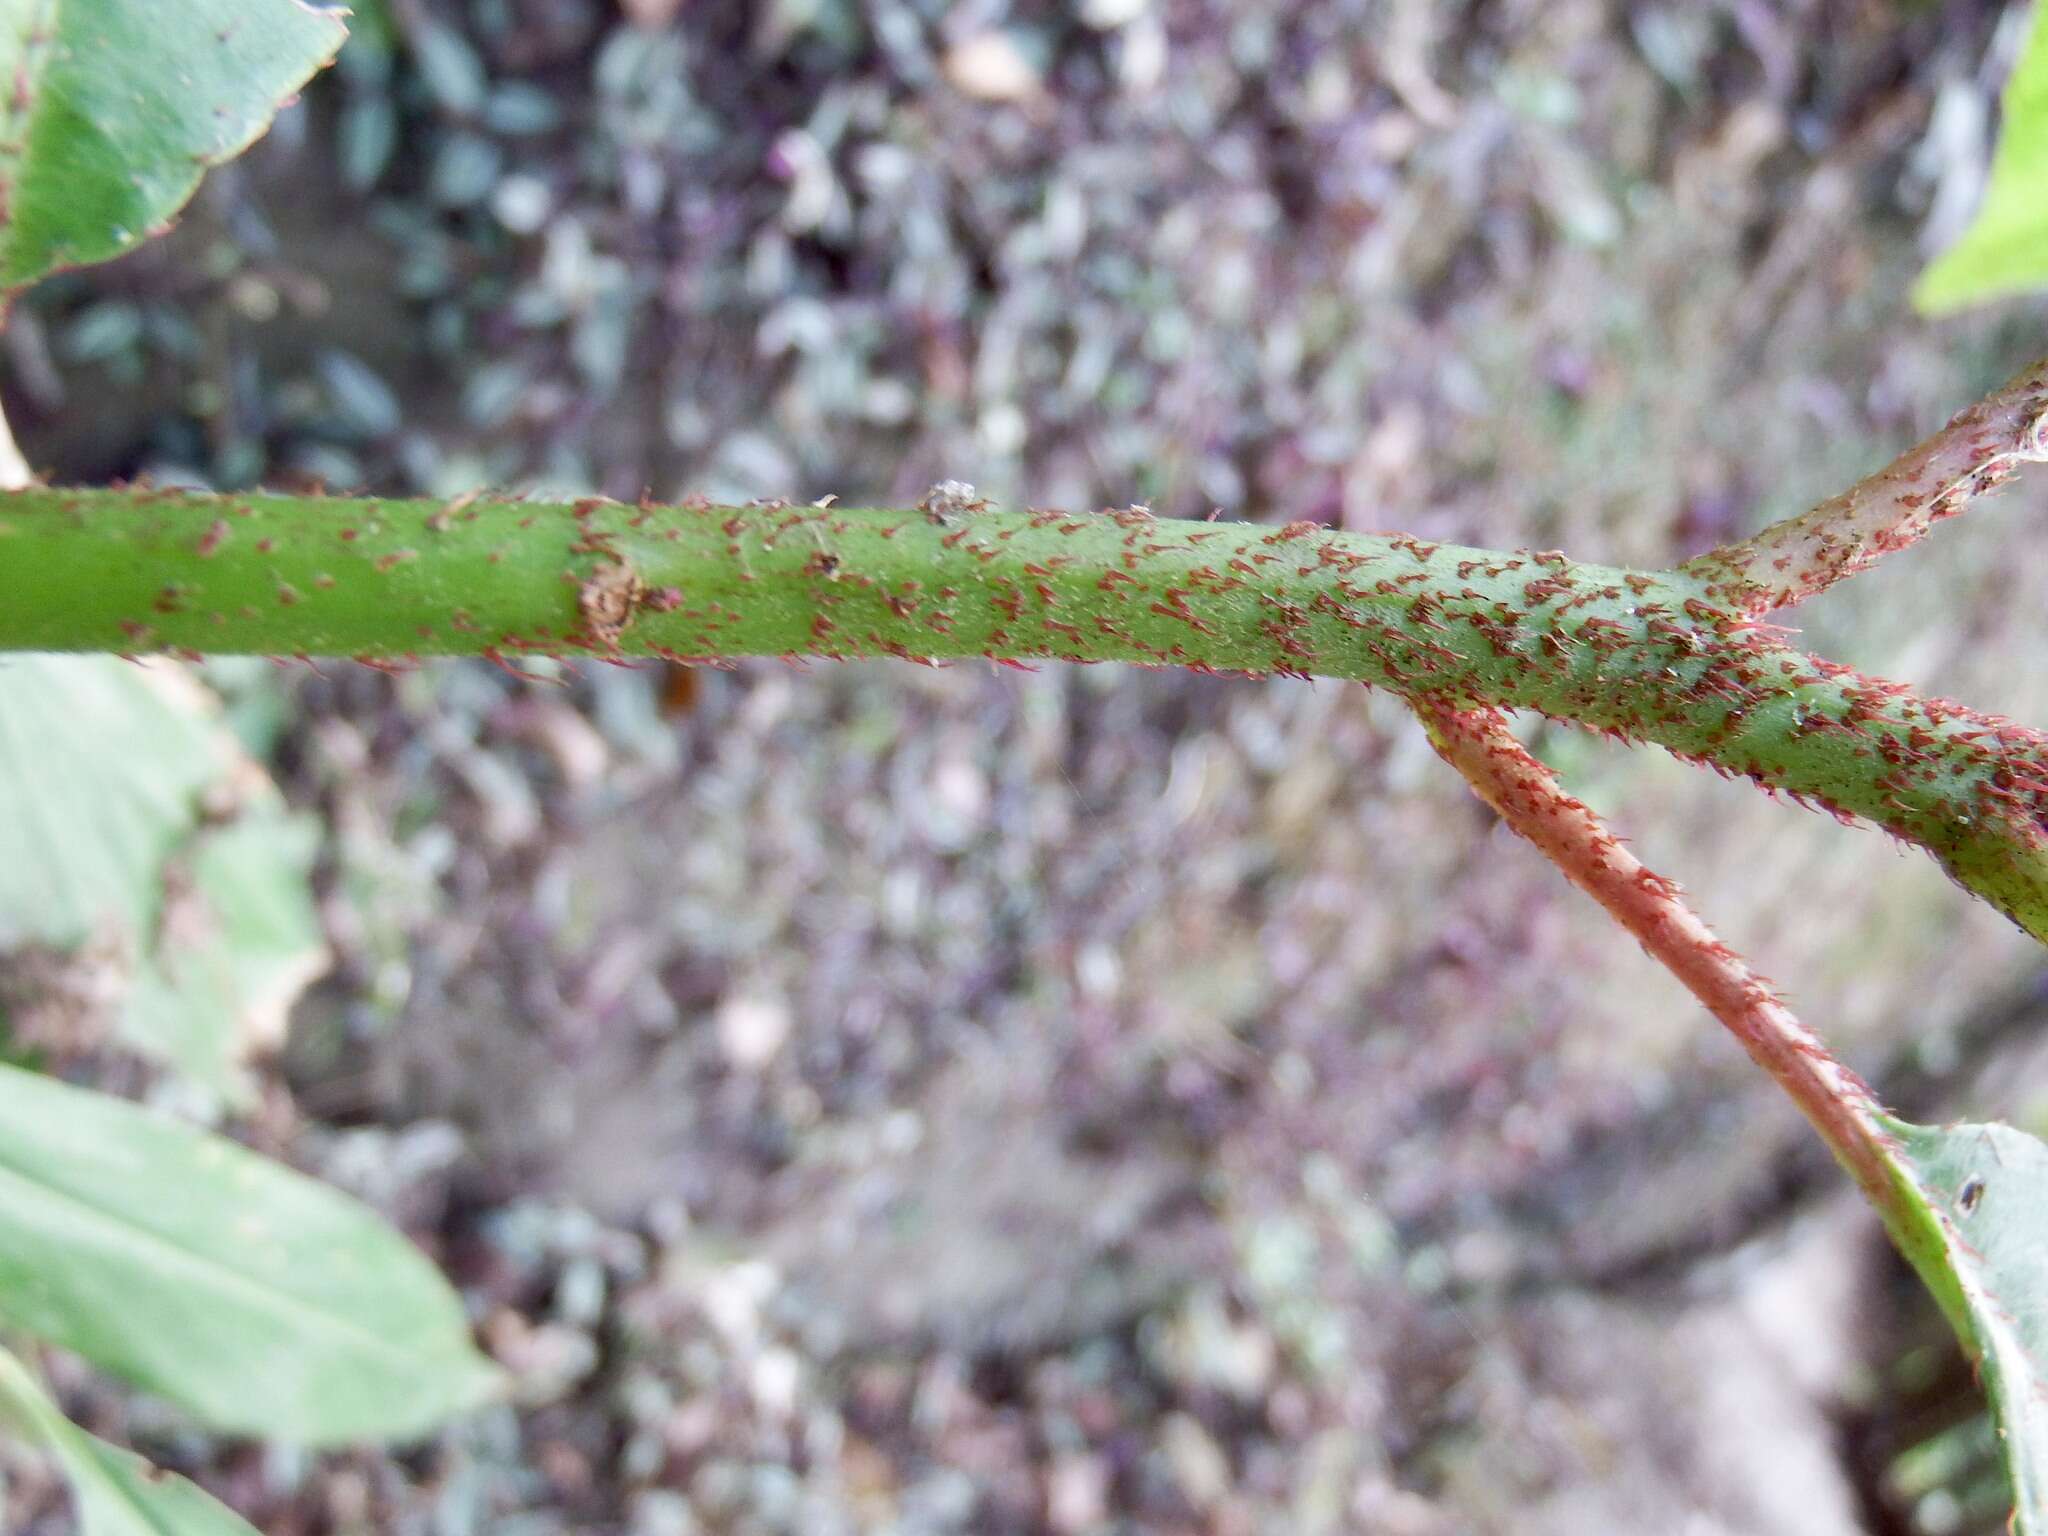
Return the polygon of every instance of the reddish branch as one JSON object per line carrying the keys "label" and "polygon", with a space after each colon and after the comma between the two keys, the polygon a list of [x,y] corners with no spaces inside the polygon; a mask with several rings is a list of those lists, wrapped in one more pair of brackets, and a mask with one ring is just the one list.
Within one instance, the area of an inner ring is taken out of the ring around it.
{"label": "reddish branch", "polygon": [[1463,774],[1481,798],[1637,938],[1647,952],[1675,975],[1788,1092],[1840,1161],[1884,1211],[1896,1200],[1877,1099],[1776,996],[1768,983],[1722,942],[1686,904],[1677,885],[1647,868],[1511,734],[1505,715],[1493,708],[1462,710],[1433,699],[1416,704],[1438,753]]}
{"label": "reddish branch", "polygon": [[1709,592],[1726,606],[1753,617],[1798,602],[1920,540],[1935,522],[1951,517],[2005,482],[2023,462],[2048,462],[2048,360],[2043,360],[1953,419],[1946,427],[1858,484],[1800,516],[1780,522],[1749,539],[1711,551],[1679,568],[1710,583]]}

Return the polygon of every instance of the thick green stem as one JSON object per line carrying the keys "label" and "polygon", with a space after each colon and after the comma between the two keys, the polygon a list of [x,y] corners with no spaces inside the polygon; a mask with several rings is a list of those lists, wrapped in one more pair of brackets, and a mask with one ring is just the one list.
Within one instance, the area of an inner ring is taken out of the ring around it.
{"label": "thick green stem", "polygon": [[1506,553],[1340,533],[1317,526],[1163,522],[1139,510],[1105,513],[889,510],[818,507],[386,501],[39,488],[0,494],[0,649],[336,655],[395,661],[428,654],[654,656],[690,661],[764,655],[1144,662],[1219,671],[1349,678],[1448,703],[1527,708],[1676,752],[1883,827],[1932,851],[1960,881],[2048,940],[2048,738],[2010,723],[1858,674],[1787,647],[1772,630],[1713,600],[1700,576],[1579,565],[1556,553]]}

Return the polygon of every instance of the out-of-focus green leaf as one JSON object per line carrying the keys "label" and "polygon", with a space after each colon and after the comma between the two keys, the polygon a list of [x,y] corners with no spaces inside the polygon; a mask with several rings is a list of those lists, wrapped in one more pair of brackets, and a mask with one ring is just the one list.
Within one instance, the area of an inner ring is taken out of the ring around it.
{"label": "out-of-focus green leaf", "polygon": [[344,182],[352,189],[359,192],[374,186],[388,167],[397,144],[398,130],[396,108],[388,96],[374,95],[350,103],[342,117],[338,134],[338,150]]}
{"label": "out-of-focus green leaf", "polygon": [[70,951],[93,940],[95,959],[127,993],[117,1021],[125,1043],[172,1065],[222,1103],[245,1103],[250,1088],[242,1064],[251,1050],[278,1040],[289,1004],[325,963],[325,949],[305,882],[316,836],[310,824],[291,818],[218,718],[206,694],[176,668],[143,668],[111,658],[32,656],[0,661],[0,951],[30,943]]}
{"label": "out-of-focus green leaf", "polygon": [[483,113],[485,123],[492,131],[509,136],[525,136],[549,132],[560,125],[562,114],[561,103],[554,94],[529,82],[513,80],[494,85]]}
{"label": "out-of-focus green leaf", "polygon": [[431,94],[444,109],[455,115],[467,117],[479,112],[484,103],[489,83],[484,65],[468,41],[455,31],[439,23],[427,19],[413,31],[412,40],[415,63]]}
{"label": "out-of-focus green leaf", "polygon": [[396,394],[379,374],[351,353],[331,348],[316,358],[316,367],[337,413],[353,435],[366,439],[382,438],[398,430],[404,420],[404,410]]}
{"label": "out-of-focus green leaf", "polygon": [[187,856],[175,864],[178,876],[155,945],[136,977],[124,1016],[125,1036],[231,1104],[245,1102],[249,1088],[240,1063],[252,1047],[273,1047],[282,1041],[288,1007],[327,961],[306,879],[319,837],[316,824],[267,801],[223,827],[202,829]]}
{"label": "out-of-focus green leaf", "polygon": [[70,1485],[81,1536],[258,1536],[252,1526],[186,1479],[161,1472],[141,1458],[105,1442],[72,1424],[53,1404],[18,1358],[0,1349],[0,1427],[46,1452],[61,1465]]}
{"label": "out-of-focus green leaf", "polygon": [[344,36],[343,13],[294,0],[11,0],[0,8],[0,75],[9,97],[0,138],[0,298],[56,268],[110,259],[158,231],[190,197],[204,171],[241,151],[265,130],[282,103],[338,51]]}
{"label": "out-of-focus green leaf", "polygon": [[2020,1536],[2048,1536],[2048,1146],[2008,1125],[1980,1124],[1928,1127],[1886,1120],[1901,1197],[1885,1215],[1893,1236],[1935,1296],[1973,1359],[1993,1410],[2014,1502],[2013,1530]]}
{"label": "out-of-focus green leaf", "polygon": [[1983,203],[1972,225],[1926,270],[1915,289],[1914,302],[1924,312],[1941,313],[1983,300],[2048,287],[2048,5],[2037,5],[2028,42],[2003,95],[2001,130]]}
{"label": "out-of-focus green leaf", "polygon": [[493,1396],[500,1375],[473,1347],[461,1303],[431,1262],[371,1211],[342,1193],[166,1116],[12,1068],[0,1067],[0,1321],[56,1343],[183,1406],[210,1428],[314,1444],[415,1436]]}
{"label": "out-of-focus green leaf", "polygon": [[230,765],[211,721],[137,666],[110,658],[30,656],[0,661],[0,947],[32,942],[67,948],[108,933],[137,939],[153,930],[162,902],[160,875],[173,852],[192,834],[205,790],[227,777]]}
{"label": "out-of-focus green leaf", "polygon": [[350,46],[358,49],[388,51],[396,46],[398,31],[391,13],[390,0],[354,0],[349,7]]}

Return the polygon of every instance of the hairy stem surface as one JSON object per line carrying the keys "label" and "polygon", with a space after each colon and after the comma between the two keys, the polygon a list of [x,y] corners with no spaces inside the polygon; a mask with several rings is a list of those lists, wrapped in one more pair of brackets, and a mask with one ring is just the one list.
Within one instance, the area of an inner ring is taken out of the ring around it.
{"label": "hairy stem surface", "polygon": [[2048,939],[2048,740],[2033,731],[1810,657],[1712,596],[1697,574],[1640,572],[1576,563],[1555,552],[1499,552],[1340,533],[1319,526],[1165,522],[1139,510],[1095,514],[461,500],[449,503],[35,488],[0,494],[0,649],[333,655],[400,661],[428,654],[658,656],[686,662],[761,655],[1136,662],[1220,671],[1359,679],[1409,696],[1530,709],[1667,749],[1884,828],[1931,850],[1957,878]]}
{"label": "hairy stem surface", "polygon": [[1742,958],[1723,944],[1685,902],[1677,885],[1647,868],[1513,736],[1505,717],[1496,708],[1462,709],[1435,700],[1417,700],[1415,706],[1439,755],[1459,771],[1511,829],[1537,846],[1571,882],[1592,897],[1717,1018],[1793,1099],[1838,1159],[1882,1212],[1897,1204],[1897,1178],[1880,1107],[1868,1087],[1829,1053]]}
{"label": "hairy stem surface", "polygon": [[1413,701],[1437,750],[1514,831],[1531,841],[1693,993],[1791,1097],[1875,1208],[1895,1245],[1921,1276],[1975,1363],[1993,1412],[2014,1495],[2014,1532],[2037,1533],[2048,1529],[2048,1286],[2043,1282],[2040,1192],[2048,1171],[2048,1147],[2004,1125],[1916,1126],[1887,1116],[1867,1086],[1835,1058],[1745,962],[1718,940],[1670,882],[1645,867],[1515,739],[1502,712],[1438,699]]}
{"label": "hairy stem surface", "polygon": [[1935,523],[1958,514],[2005,482],[2023,462],[2048,462],[2048,360],[2041,361],[1951,420],[1943,429],[1848,490],[1802,515],[1777,523],[1745,541],[1715,549],[1680,568],[1703,582],[1713,600],[1752,617],[1792,605],[1868,568],[1888,554],[1917,542]]}

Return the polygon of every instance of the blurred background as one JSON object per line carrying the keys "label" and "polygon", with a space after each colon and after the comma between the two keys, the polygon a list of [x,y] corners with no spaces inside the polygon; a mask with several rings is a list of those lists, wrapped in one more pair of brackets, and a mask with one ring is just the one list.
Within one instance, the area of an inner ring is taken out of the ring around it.
{"label": "blurred background", "polygon": [[[236,660],[201,673],[311,827],[318,920],[334,962],[253,1057],[259,1092],[233,1127],[389,1212],[463,1285],[521,1399],[403,1453],[300,1456],[197,1437],[159,1406],[59,1368],[81,1420],[199,1478],[272,1533],[899,1533],[1956,1533],[2004,1526],[1966,1366],[1804,1126],[1694,1004],[1467,795],[1395,700],[1352,687],[1096,669],[745,664],[730,672],[585,667],[525,683],[478,663],[404,673]],[[1671,563],[1838,490],[2044,349],[2040,301],[1930,325],[1907,307],[1911,279],[1972,212],[2025,8],[1966,0],[1717,0],[1701,3],[1162,0],[360,0],[348,49],[250,155],[211,175],[170,239],[38,288],[0,337],[0,391],[29,461],[53,477],[453,495],[484,485],[585,494],[909,501],[949,477],[1000,501],[1298,520],[1646,565]],[[2048,1122],[2040,952],[1914,853],[1664,759],[1533,726],[1536,746],[1905,1112]],[[2048,494],[2041,471],[1920,550],[1800,611],[1814,649],[1980,706],[2047,721],[2048,560],[2027,558]],[[139,1097],[178,1091],[102,1026],[74,971],[57,1053]],[[55,1483],[14,1465],[6,1529],[64,1531]]]}

